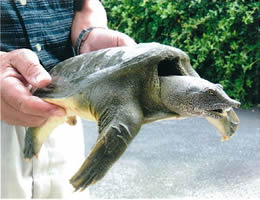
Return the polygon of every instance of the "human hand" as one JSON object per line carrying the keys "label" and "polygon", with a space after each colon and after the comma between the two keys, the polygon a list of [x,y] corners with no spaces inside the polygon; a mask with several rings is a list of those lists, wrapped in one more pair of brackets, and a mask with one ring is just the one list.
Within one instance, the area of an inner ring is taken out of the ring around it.
{"label": "human hand", "polygon": [[116,31],[108,29],[102,28],[96,28],[90,32],[88,37],[86,41],[82,44],[80,51],[80,53],[88,53],[88,52],[106,48],[124,46],[132,46],[136,45],[135,41],[127,35],[123,33]]}
{"label": "human hand", "polygon": [[0,57],[0,82],[1,80],[0,89],[0,100],[1,104],[0,109],[1,112],[0,119],[7,123],[7,124],[33,127],[37,127],[41,125],[51,116],[55,115],[59,116],[63,116],[65,112],[62,108],[52,104],[46,102],[37,97],[32,95],[30,91],[31,87],[41,88],[47,86],[51,82],[51,78],[47,71],[42,67],[36,54],[28,49],[19,49],[7,53],[1,52]]}

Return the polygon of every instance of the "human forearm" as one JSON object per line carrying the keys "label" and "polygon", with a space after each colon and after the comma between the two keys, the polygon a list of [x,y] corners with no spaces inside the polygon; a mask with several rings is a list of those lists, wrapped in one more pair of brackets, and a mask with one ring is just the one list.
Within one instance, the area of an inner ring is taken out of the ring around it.
{"label": "human forearm", "polygon": [[[75,49],[77,54],[87,53],[93,51],[106,48],[124,46],[131,46],[136,44],[134,40],[125,34],[121,33],[117,31],[108,29],[107,26],[107,21],[106,12],[104,8],[101,3],[97,0],[85,0],[83,5],[81,11],[75,13],[72,26],[71,35],[72,43]],[[90,27],[103,27],[101,28],[97,28],[93,29],[89,32],[82,30]],[[82,33],[81,37],[79,37],[81,31]],[[83,38],[83,36],[87,36]]]}
{"label": "human forearm", "polygon": [[76,41],[78,37],[82,30],[87,28],[90,27],[102,27],[107,28],[107,19],[106,12],[102,4],[97,0],[84,0],[82,8],[80,11],[76,11],[75,14],[73,21],[71,35],[72,43],[74,47],[76,45]]}

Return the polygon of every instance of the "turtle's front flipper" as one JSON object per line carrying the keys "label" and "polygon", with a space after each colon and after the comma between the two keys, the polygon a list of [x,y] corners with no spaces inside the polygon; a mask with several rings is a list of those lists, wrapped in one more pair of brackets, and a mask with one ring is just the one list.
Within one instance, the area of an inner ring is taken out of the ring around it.
{"label": "turtle's front flipper", "polygon": [[53,130],[59,125],[65,122],[66,121],[66,117],[50,117],[43,126],[35,128],[29,128],[27,129],[25,138],[24,157],[26,159],[32,159],[33,155],[37,157],[42,145],[46,140]]}
{"label": "turtle's front flipper", "polygon": [[[122,111],[117,112],[112,118],[112,120],[106,120],[111,117],[100,117],[106,122],[103,122],[107,125],[100,129],[101,130],[100,135],[96,143],[89,154],[87,158],[81,167],[75,175],[71,178],[70,183],[74,186],[75,190],[83,190],[91,184],[93,184],[105,176],[110,167],[116,162],[125,151],[130,143],[140,130],[142,123],[143,116],[141,110],[136,107],[138,106],[128,106],[128,108],[124,107]],[[107,114],[108,112],[103,112]]]}

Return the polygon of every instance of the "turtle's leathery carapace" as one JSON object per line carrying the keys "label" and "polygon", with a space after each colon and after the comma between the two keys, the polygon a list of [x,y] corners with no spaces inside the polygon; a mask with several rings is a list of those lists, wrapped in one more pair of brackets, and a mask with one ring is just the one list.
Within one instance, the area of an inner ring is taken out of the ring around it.
{"label": "turtle's leathery carapace", "polygon": [[42,145],[54,128],[60,124],[65,122],[74,125],[76,115],[86,119],[97,121],[99,134],[97,141],[79,171],[69,180],[76,190],[82,190],[101,179],[109,169],[121,156],[138,133],[142,125],[156,120],[197,116],[205,117],[222,135],[226,139],[232,136],[238,127],[239,120],[232,107],[239,107],[240,103],[230,98],[219,84],[214,84],[200,77],[190,65],[189,57],[180,49],[156,43],[147,43],[129,47],[119,47],[100,50],[68,59],[58,64],[50,71],[53,81],[48,87],[37,90],[34,95],[38,96],[48,102],[62,106],[68,112],[66,117],[51,117],[42,127],[34,128],[29,128],[26,134],[24,156],[29,159],[38,154]]}

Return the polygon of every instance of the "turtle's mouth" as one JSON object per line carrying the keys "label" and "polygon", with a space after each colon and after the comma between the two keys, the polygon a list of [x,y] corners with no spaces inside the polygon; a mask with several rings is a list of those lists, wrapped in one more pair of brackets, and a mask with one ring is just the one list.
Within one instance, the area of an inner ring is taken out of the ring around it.
{"label": "turtle's mouth", "polygon": [[205,114],[210,117],[217,118],[215,119],[220,119],[224,117],[223,113],[225,112],[223,111],[227,109],[223,108],[225,109],[219,108],[215,108],[217,109],[209,109],[205,110]]}
{"label": "turtle's mouth", "polygon": [[230,139],[234,134],[237,129],[240,122],[239,118],[231,107],[227,108],[228,109],[223,110],[222,115],[223,117],[220,119],[216,119],[211,117],[207,117],[207,119],[219,132],[222,136],[222,141],[224,141]]}
{"label": "turtle's mouth", "polygon": [[215,110],[211,110],[211,112],[216,112],[221,114],[222,112],[223,114],[223,110],[221,109],[213,109]]}
{"label": "turtle's mouth", "polygon": [[230,111],[232,108],[233,107],[238,108],[240,107],[240,103],[234,100],[231,100],[231,103],[218,103],[213,105],[209,107],[204,111],[206,115],[208,115],[210,117],[217,118],[215,119],[220,119],[224,117],[226,112]]}

